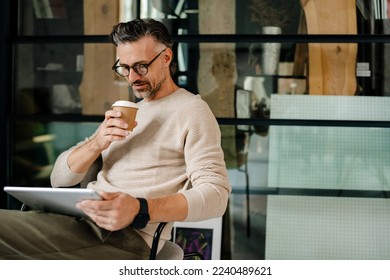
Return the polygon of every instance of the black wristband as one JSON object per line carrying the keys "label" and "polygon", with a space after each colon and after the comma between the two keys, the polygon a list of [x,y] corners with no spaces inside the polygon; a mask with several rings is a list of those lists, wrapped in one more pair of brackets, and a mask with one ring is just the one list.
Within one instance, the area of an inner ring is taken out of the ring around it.
{"label": "black wristband", "polygon": [[134,220],[131,226],[134,229],[141,229],[145,227],[149,221],[150,219],[148,208],[147,200],[143,198],[136,198],[139,200],[140,204],[140,208],[139,212],[134,219]]}

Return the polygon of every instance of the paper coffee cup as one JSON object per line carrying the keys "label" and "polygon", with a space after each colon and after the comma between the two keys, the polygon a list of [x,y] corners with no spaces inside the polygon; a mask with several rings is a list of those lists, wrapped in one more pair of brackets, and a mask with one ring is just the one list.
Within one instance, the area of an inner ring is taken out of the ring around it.
{"label": "paper coffee cup", "polygon": [[137,112],[138,110],[138,105],[135,103],[129,101],[121,100],[117,100],[112,106],[113,110],[119,111],[123,113],[122,114],[121,118],[123,118],[128,124],[128,130],[131,131],[133,130]]}

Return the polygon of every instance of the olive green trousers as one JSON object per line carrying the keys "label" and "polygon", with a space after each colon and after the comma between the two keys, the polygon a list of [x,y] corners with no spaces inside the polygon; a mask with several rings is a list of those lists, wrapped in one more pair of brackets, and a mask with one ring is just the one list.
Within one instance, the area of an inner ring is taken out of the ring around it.
{"label": "olive green trousers", "polygon": [[99,227],[89,219],[85,218],[79,218],[63,215],[30,211],[25,212],[14,210],[6,210],[2,209],[0,212],[0,259],[31,259],[46,260],[50,259],[65,260],[99,260],[117,259],[126,260],[140,260],[149,258],[150,248],[146,243],[134,230],[129,227],[118,231],[108,231]]}

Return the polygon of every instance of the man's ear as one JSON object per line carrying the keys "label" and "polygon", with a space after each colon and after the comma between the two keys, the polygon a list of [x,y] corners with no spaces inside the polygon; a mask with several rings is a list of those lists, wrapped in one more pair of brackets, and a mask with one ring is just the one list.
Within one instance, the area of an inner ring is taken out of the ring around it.
{"label": "man's ear", "polygon": [[165,63],[170,64],[170,63],[172,60],[173,56],[173,52],[171,48],[167,48],[164,55],[164,59]]}

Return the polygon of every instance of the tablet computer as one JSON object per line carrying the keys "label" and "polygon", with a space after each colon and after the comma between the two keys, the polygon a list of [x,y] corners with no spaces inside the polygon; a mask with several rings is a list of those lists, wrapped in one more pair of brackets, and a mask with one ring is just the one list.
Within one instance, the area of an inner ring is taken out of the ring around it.
{"label": "tablet computer", "polygon": [[84,212],[77,208],[76,205],[79,201],[88,199],[101,200],[101,197],[95,190],[82,188],[66,188],[32,187],[5,186],[3,190],[32,209],[40,211],[58,213],[67,215],[85,217]]}

